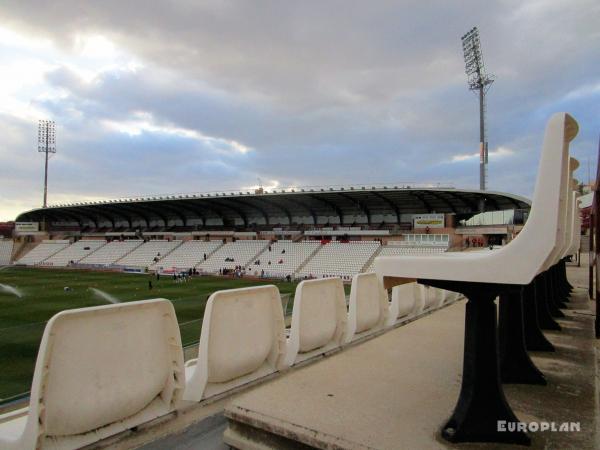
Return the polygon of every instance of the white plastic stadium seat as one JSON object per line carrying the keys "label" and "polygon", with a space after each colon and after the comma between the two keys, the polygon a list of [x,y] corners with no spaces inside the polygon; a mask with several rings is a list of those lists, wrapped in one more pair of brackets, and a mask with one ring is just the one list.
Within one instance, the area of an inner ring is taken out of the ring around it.
{"label": "white plastic stadium seat", "polygon": [[375,273],[364,273],[353,275],[349,304],[347,332],[344,341],[349,342],[377,331],[383,328],[389,308],[389,304],[386,291]]}
{"label": "white plastic stadium seat", "polygon": [[406,279],[423,279],[497,283],[527,285],[542,269],[547,259],[554,260],[553,254],[557,245],[557,238],[561,240],[559,246],[561,250],[564,236],[561,213],[566,194],[566,176],[563,169],[568,163],[568,145],[563,144],[563,138],[568,143],[577,132],[577,123],[569,116],[561,112],[552,117],[547,128],[536,187],[530,215],[524,227],[518,235],[510,244],[491,252],[475,252],[445,253],[420,257],[414,256],[378,257],[375,261],[376,272],[382,277],[398,277]]}
{"label": "white plastic stadium seat", "polygon": [[[570,192],[569,169],[569,143],[578,133],[578,123],[565,112],[552,115],[546,128],[536,184],[529,218],[518,236],[507,245],[494,251],[465,252],[424,257],[376,257],[375,265],[377,274],[391,285],[417,279],[425,284],[461,292],[467,296],[465,323],[465,345],[461,393],[455,411],[442,430],[442,436],[452,442],[477,441],[529,444],[529,437],[521,430],[500,433],[497,427],[498,420],[518,421],[505,399],[500,381],[507,376],[530,376],[537,385],[545,381],[526,353],[523,334],[523,291],[540,273],[548,273],[560,259],[568,242],[566,230]],[[499,353],[495,298],[501,295],[501,308],[511,320],[501,320],[500,335],[504,340],[502,360]],[[520,357],[519,364],[510,365],[511,359],[507,355]],[[511,338],[511,333],[520,335],[520,339]],[[489,399],[483,403],[476,401],[483,397]]]}
{"label": "white plastic stadium seat", "polygon": [[187,382],[184,394],[184,400],[196,401],[219,394],[275,372],[284,367],[285,347],[284,319],[279,291],[275,285],[218,291],[209,297],[204,314],[199,344],[198,358],[186,362],[186,376]]}
{"label": "white plastic stadium seat", "polygon": [[392,299],[389,312],[386,321],[386,327],[393,326],[400,319],[409,317],[414,310],[416,301],[415,294],[415,287],[416,283],[406,283],[406,284],[392,287]]}
{"label": "white plastic stadium seat", "polygon": [[159,417],[173,410],[182,393],[185,382],[183,360],[179,329],[173,306],[168,300],[158,299],[112,305],[62,311],[54,316],[47,324],[40,346],[32,383],[30,403],[28,408],[0,416],[0,447],[4,450],[22,450],[46,448],[59,449],[73,449],[82,447]]}
{"label": "white plastic stadium seat", "polygon": [[329,278],[323,279],[302,281],[297,287],[294,299],[290,335],[287,341],[287,346],[285,362],[288,367],[315,356],[325,353],[341,346],[343,342],[347,324],[347,314],[343,284],[340,278]]}

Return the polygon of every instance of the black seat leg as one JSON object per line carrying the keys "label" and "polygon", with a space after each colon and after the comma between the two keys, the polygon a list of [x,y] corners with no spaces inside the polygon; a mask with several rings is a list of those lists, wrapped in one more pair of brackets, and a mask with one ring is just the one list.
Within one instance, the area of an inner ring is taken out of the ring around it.
{"label": "black seat leg", "polygon": [[558,264],[551,268],[550,272],[554,289],[553,291],[555,302],[559,309],[563,309],[567,308],[565,301],[566,301],[567,296],[564,290],[564,286],[561,281],[559,275],[559,268]]}
{"label": "black seat leg", "polygon": [[559,331],[563,328],[555,321],[550,312],[546,290],[546,285],[543,274],[540,274],[534,279],[537,309],[536,311],[540,328],[544,330],[552,330]]}
{"label": "black seat leg", "polygon": [[564,318],[565,316],[563,312],[559,309],[555,302],[554,295],[554,287],[552,277],[549,272],[543,274],[546,286],[545,293],[545,298],[551,315],[555,318]]}
{"label": "black seat leg", "polygon": [[547,339],[541,330],[539,323],[537,310],[538,308],[535,289],[535,282],[531,282],[529,285],[525,286],[523,293],[523,316],[525,339],[525,346],[528,351],[553,352],[555,349],[551,342]]}
{"label": "black seat leg", "polygon": [[484,283],[449,282],[434,280],[419,280],[421,283],[463,293],[468,299],[466,306],[463,369],[461,390],[457,404],[451,417],[442,429],[442,437],[451,442],[492,442],[530,445],[530,439],[524,431],[511,431],[507,428],[502,430],[502,421],[512,423],[519,422],[505,397],[500,379],[496,307],[494,300],[502,290],[503,286]]}
{"label": "black seat leg", "polygon": [[499,340],[501,382],[506,383],[533,384],[546,385],[546,379],[530,358],[525,346],[525,337],[523,315],[523,301],[522,294],[524,287],[515,287],[500,295]]}

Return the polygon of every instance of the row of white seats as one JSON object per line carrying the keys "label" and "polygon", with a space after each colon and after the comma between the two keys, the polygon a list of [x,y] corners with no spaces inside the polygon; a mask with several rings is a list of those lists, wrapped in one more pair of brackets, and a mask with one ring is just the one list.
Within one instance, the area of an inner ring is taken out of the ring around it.
{"label": "row of white seats", "polygon": [[54,316],[47,324],[40,346],[33,379],[29,407],[0,416],[0,448],[5,450],[46,448],[61,449],[80,448],[165,415],[185,405],[185,401],[197,402],[220,394],[340,347],[355,340],[392,326],[401,318],[441,304],[445,298],[444,292],[437,293],[433,303],[421,293],[414,297],[415,288],[394,291],[391,304],[375,274],[362,274],[354,276],[348,311],[346,307],[343,286],[340,279],[302,281],[297,287],[289,339],[285,335],[284,317],[278,288],[272,285],[215,292],[208,300],[203,319],[197,358],[184,365],[178,322],[171,301],[159,299],[63,311]]}
{"label": "row of white seats", "polygon": [[[233,269],[237,266],[244,267],[254,260],[255,256],[266,248],[271,241],[266,240],[239,240],[227,243],[214,252],[207,260],[200,263],[196,267],[201,271],[212,273],[217,273],[221,268]],[[233,261],[226,261],[226,259],[233,259]]]}
{"label": "row of white seats", "polygon": [[52,256],[45,261],[45,264],[53,266],[63,267],[68,265],[72,261],[77,262],[95,251],[106,244],[106,240],[80,240],[70,245]]}
{"label": "row of white seats", "polygon": [[14,242],[10,239],[0,239],[0,265],[6,265],[10,264],[13,248]]}
{"label": "row of white seats", "polygon": [[185,269],[193,268],[200,263],[204,261],[204,254],[208,257],[223,244],[221,240],[206,241],[200,240],[190,240],[185,242],[162,259],[149,267],[153,270],[168,269],[172,268]]}
{"label": "row of white seats", "polygon": [[124,241],[112,241],[86,257],[79,261],[82,264],[87,264],[108,266],[113,264],[138,247],[143,244],[143,240],[126,240]]}
{"label": "row of white seats", "polygon": [[309,276],[318,277],[323,275],[346,276],[352,276],[363,271],[364,266],[380,247],[380,243],[376,241],[360,241],[358,242],[342,243],[334,242],[324,245],[308,262],[299,272],[299,277]]}
{"label": "row of white seats", "polygon": [[68,242],[60,241],[55,242],[49,241],[44,241],[35,247],[16,262],[17,264],[32,265],[38,265],[53,255],[66,248],[69,244]]}
{"label": "row of white seats", "polygon": [[[580,164],[569,153],[569,145],[578,133],[578,123],[566,113],[555,113],[549,121],[546,128],[532,204],[528,219],[521,231],[509,244],[497,250],[446,253],[438,255],[417,256],[389,256],[376,258],[375,265],[377,275],[389,286],[402,279],[419,279],[432,286],[444,286],[469,296],[466,308],[462,384],[454,412],[442,429],[441,436],[451,442],[496,442],[500,444],[531,444],[525,429],[501,430],[497,426],[499,420],[519,421],[506,400],[501,382],[536,384],[546,385],[545,378],[528,355],[525,331],[537,333],[539,339],[545,339],[540,329],[536,312],[547,309],[560,295],[559,273],[566,279],[564,258],[576,252],[579,213],[576,191],[577,183],[572,174]],[[494,300],[499,296],[503,311],[498,328]],[[499,335],[504,342],[502,356],[499,350]],[[544,287],[544,294],[539,295],[537,285]],[[523,314],[525,305],[533,314]],[[524,293],[528,289],[533,289],[533,295]],[[485,402],[472,400],[485,397]],[[511,362],[519,361],[512,368]]]}
{"label": "row of white seats", "polygon": [[294,242],[287,240],[280,240],[270,245],[271,251],[267,248],[252,261],[248,267],[248,272],[260,274],[263,269],[270,276],[277,277],[284,277],[288,275],[293,275],[298,269],[321,245],[319,241],[314,241]]}
{"label": "row of white seats", "polygon": [[153,264],[155,258],[159,259],[167,255],[176,248],[183,242],[179,240],[167,241],[169,240],[150,240],[137,247],[130,253],[118,260],[115,264],[123,266],[128,266],[147,267]]}

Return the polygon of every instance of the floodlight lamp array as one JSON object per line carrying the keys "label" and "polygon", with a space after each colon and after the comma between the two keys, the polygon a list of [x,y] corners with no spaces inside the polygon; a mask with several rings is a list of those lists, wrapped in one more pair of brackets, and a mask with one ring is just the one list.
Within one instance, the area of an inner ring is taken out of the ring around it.
{"label": "floodlight lamp array", "polygon": [[56,139],[55,122],[50,120],[39,120],[38,127],[38,152],[43,152],[56,153]]}

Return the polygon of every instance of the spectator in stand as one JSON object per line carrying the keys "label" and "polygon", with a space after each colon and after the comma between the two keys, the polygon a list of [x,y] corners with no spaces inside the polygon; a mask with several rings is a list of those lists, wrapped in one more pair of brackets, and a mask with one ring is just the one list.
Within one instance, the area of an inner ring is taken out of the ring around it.
{"label": "spectator in stand", "polygon": [[204,253],[203,257],[204,261],[206,261],[207,257],[206,253]]}
{"label": "spectator in stand", "polygon": [[283,249],[281,253],[281,254],[285,254],[285,249]]}

